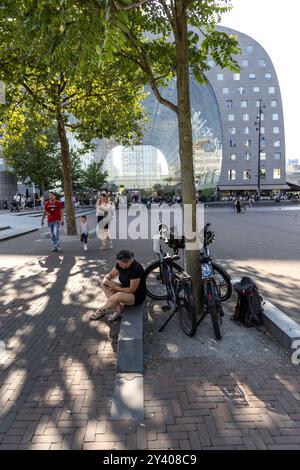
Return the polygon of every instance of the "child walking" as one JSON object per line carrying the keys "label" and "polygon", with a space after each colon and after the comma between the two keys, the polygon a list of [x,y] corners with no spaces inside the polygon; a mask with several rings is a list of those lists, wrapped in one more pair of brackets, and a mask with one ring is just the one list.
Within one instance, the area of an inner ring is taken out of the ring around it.
{"label": "child walking", "polygon": [[81,216],[80,227],[80,239],[84,244],[84,250],[87,250],[87,244],[89,232],[89,224],[87,220],[87,216],[86,215],[82,215],[84,216]]}

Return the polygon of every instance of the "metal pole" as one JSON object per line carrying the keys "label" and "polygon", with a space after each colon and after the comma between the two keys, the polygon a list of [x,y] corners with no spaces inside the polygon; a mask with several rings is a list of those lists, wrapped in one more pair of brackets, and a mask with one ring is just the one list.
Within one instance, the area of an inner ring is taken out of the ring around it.
{"label": "metal pole", "polygon": [[261,167],[260,163],[261,145],[261,125],[262,107],[262,99],[260,99],[259,102],[259,112],[258,133],[259,131],[258,138],[258,174],[257,178],[258,194],[258,201],[260,198],[260,177]]}

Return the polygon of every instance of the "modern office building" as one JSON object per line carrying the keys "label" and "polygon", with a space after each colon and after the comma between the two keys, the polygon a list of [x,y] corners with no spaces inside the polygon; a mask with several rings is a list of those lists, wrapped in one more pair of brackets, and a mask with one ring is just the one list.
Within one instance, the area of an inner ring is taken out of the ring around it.
{"label": "modern office building", "polygon": [[[285,150],[284,123],[281,95],[277,76],[270,57],[261,45],[252,38],[240,32],[219,26],[219,30],[236,35],[242,52],[238,57],[240,72],[235,74],[226,69],[221,69],[209,59],[210,70],[206,73],[207,85],[201,85],[191,76],[191,98],[194,147],[194,164],[196,188],[217,187],[224,192],[238,191],[255,192],[260,188],[261,192],[286,189]],[[130,149],[125,150],[126,160],[130,161],[130,155],[139,168],[135,178],[130,169],[128,175],[131,184],[136,188],[145,188],[144,182],[153,180],[153,167],[147,176],[150,146],[155,160],[156,149],[160,150],[168,163],[169,169],[167,178],[178,182],[179,163],[177,116],[168,108],[158,103],[150,89],[144,105],[149,115],[150,123],[144,135],[143,145],[137,155],[142,162],[138,164],[136,147],[130,154]],[[114,169],[111,165],[111,156],[104,146],[98,154],[100,158],[108,158],[107,167],[110,179],[116,179]],[[174,79],[163,92],[163,96],[176,103],[176,83]],[[125,182],[128,165],[124,163],[124,172],[121,176]],[[163,183],[164,175],[158,172],[157,176]]]}

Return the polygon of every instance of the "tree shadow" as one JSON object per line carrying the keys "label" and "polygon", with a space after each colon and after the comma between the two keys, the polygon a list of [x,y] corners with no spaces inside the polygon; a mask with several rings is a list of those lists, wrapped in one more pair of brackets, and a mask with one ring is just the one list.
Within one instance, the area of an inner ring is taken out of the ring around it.
{"label": "tree shadow", "polygon": [[[82,448],[83,436],[80,431],[89,420],[107,420],[109,415],[114,383],[116,366],[116,348],[119,324],[113,324],[110,329],[102,322],[88,322],[88,315],[97,308],[97,296],[100,291],[99,273],[108,270],[107,260],[80,258],[68,253],[58,256],[51,255],[39,260],[35,267],[31,267],[26,275],[20,274],[20,267],[10,267],[0,271],[0,322],[1,340],[6,344],[6,350],[2,359],[0,382],[3,388],[1,413],[0,440],[4,446],[11,442],[6,433],[16,424],[30,422],[31,429],[15,442],[15,448],[29,448],[34,443],[39,443],[39,434],[35,434],[42,426],[54,427],[58,436],[63,436],[63,444],[68,448]],[[5,394],[11,395],[7,401]],[[64,424],[63,428],[59,427],[60,422]]]}

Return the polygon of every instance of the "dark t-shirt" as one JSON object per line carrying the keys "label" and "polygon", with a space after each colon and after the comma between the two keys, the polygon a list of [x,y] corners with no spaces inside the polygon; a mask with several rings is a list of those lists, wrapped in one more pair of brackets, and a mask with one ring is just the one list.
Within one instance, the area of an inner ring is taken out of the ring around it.
{"label": "dark t-shirt", "polygon": [[130,281],[133,279],[141,279],[137,289],[134,294],[136,299],[135,303],[141,303],[145,300],[146,296],[146,286],[145,281],[144,270],[140,263],[134,260],[130,267],[126,269],[121,268],[117,262],[116,266],[115,266],[119,273],[119,279],[122,286],[126,288],[130,286]]}

